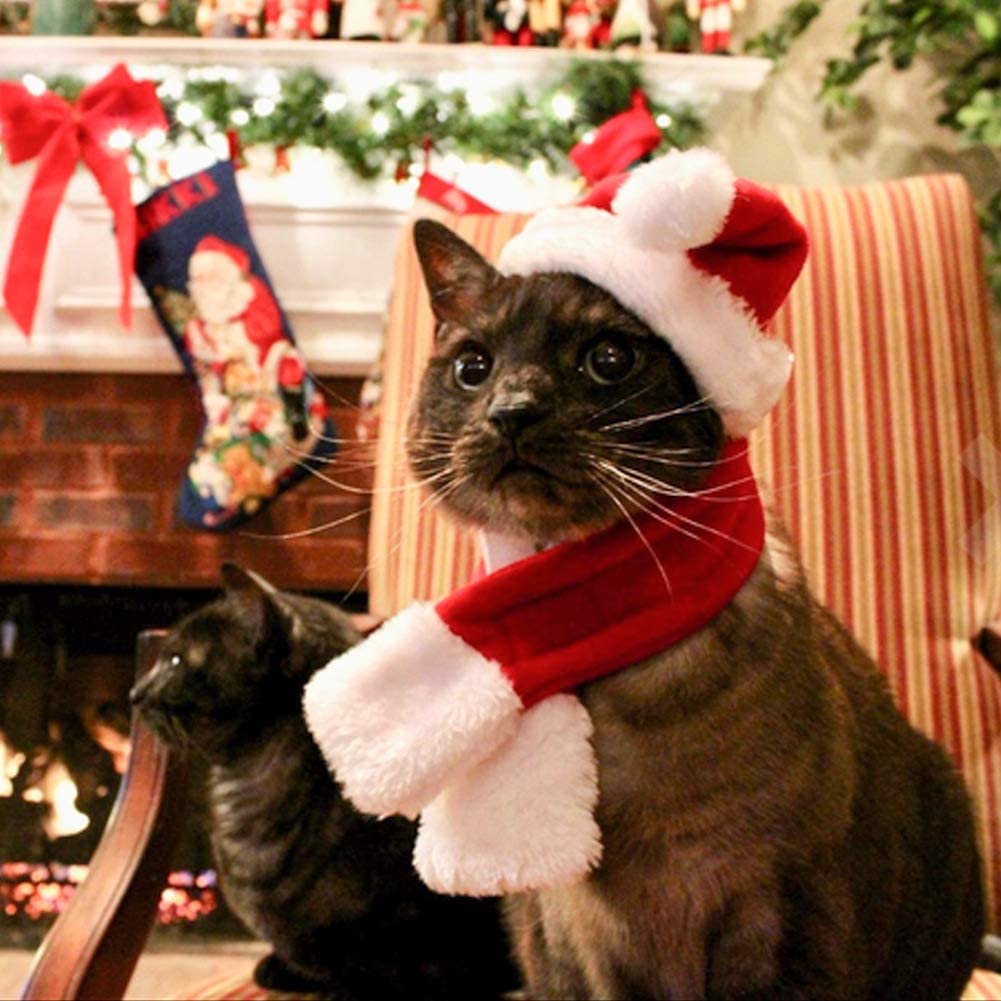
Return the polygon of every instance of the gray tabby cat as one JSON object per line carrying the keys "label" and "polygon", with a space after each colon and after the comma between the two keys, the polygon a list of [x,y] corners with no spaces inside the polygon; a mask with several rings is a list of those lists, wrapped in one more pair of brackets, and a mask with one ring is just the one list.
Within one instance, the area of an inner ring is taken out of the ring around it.
{"label": "gray tabby cat", "polygon": [[[583,686],[578,693],[593,720],[601,790],[597,813],[605,848],[601,864],[584,883],[514,896],[505,901],[509,927],[529,995],[538,998],[958,998],[977,958],[984,923],[980,868],[967,793],[945,752],[905,723],[873,662],[810,594],[794,556],[773,525],[763,558],[731,604],[705,628],[650,659]],[[437,322],[436,343],[410,420],[411,465],[449,511],[469,524],[549,542],[584,535],[620,519],[622,509],[652,509],[657,489],[694,491],[724,444],[723,424],[671,347],[604,291],[571,273],[503,277],[472,248],[438,223],[420,221],[414,235]]]}

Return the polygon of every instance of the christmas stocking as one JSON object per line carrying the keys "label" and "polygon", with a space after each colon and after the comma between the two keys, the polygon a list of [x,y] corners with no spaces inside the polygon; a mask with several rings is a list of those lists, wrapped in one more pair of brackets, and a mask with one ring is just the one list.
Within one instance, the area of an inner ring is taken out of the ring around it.
{"label": "christmas stocking", "polygon": [[252,240],[230,162],[221,164],[163,187],[137,207],[138,237],[136,270],[173,345],[200,394],[205,424],[178,495],[181,518],[195,527],[218,531],[228,529],[258,512],[334,451],[334,431],[325,402],[306,369]]}

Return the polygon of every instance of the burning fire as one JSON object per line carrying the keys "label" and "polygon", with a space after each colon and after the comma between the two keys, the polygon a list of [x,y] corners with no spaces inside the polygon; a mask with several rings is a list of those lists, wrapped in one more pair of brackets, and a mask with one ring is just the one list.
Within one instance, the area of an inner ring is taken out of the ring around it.
{"label": "burning fire", "polygon": [[5,916],[12,917],[22,913],[32,920],[36,920],[61,913],[78,885],[86,875],[87,867],[80,865],[65,866],[56,864],[49,866],[40,864],[10,862],[0,864],[0,902]]}
{"label": "burning fire", "polygon": [[[29,919],[33,921],[53,918],[62,912],[89,871],[87,864],[73,864],[0,861],[0,910],[5,920]],[[58,756],[38,761],[40,775],[21,791],[22,799],[34,803],[48,803],[49,809],[41,824],[49,841],[73,836],[87,829],[91,821],[77,806],[78,789],[65,763]],[[190,924],[213,913],[219,906],[216,872],[210,869],[197,872],[179,871],[170,874],[158,905],[158,922],[162,925]],[[15,796],[15,782],[27,762],[26,756],[12,747],[0,731],[0,797]],[[124,770],[128,749],[127,740],[114,748],[122,759],[114,761],[117,772]]]}
{"label": "burning fire", "polygon": [[49,840],[76,835],[85,830],[90,824],[90,818],[76,808],[78,790],[65,764],[60,760],[55,760],[48,767],[38,784],[25,790],[23,795],[26,800],[33,802],[47,802],[51,808],[43,823],[44,830]]}
{"label": "burning fire", "polygon": [[163,890],[158,906],[158,920],[160,924],[169,925],[181,922],[192,922],[211,914],[218,906],[217,887],[217,878],[214,870],[206,870],[197,874],[185,871],[171,873],[168,879],[168,886]]}
{"label": "burning fire", "polygon": [[[33,921],[56,916],[63,911],[77,888],[87,876],[89,866],[14,862],[0,863],[0,908],[7,919],[23,915]],[[214,869],[196,873],[185,871],[171,872],[158,904],[158,924],[171,925],[194,922],[211,914],[218,906],[217,878]]]}
{"label": "burning fire", "polygon": [[[90,818],[77,808],[78,787],[73,780],[65,763],[61,758],[53,756],[46,762],[42,757],[41,762],[44,769],[39,777],[21,793],[23,800],[33,803],[48,803],[50,810],[42,824],[49,841],[82,833],[90,824]],[[0,731],[0,797],[10,797],[14,795],[14,782],[27,761],[26,755],[12,747]],[[118,769],[117,759],[114,766]]]}

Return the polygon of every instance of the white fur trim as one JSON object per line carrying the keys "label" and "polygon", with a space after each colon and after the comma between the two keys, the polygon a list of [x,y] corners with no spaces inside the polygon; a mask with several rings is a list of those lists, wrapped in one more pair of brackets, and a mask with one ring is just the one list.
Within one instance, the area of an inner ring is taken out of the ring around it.
{"label": "white fur trim", "polygon": [[497,263],[500,272],[510,275],[526,275],[545,271],[576,273],[609,292],[669,343],[685,363],[702,392],[708,396],[721,413],[728,432],[735,437],[742,436],[755,426],[777,401],[791,373],[792,354],[783,343],[765,338],[744,303],[732,294],[723,279],[698,271],[684,250],[651,249],[635,243],[620,217],[599,209],[579,206],[546,210],[533,218],[520,234],[506,244]]}
{"label": "white fur trim", "polygon": [[710,150],[702,148],[684,152],[675,150],[633,170],[613,198],[612,210],[623,222],[633,241],[651,249],[690,249],[710,243],[722,229],[733,203],[736,187],[735,176],[723,158]]}
{"label": "white fur trim", "polygon": [[379,815],[398,813],[413,816],[455,776],[489,755],[513,733],[523,704],[496,662],[487,659],[448,630],[431,605],[414,604],[385,623],[375,633],[316,673],[305,688],[304,709],[308,727],[348,798],[362,811]]}
{"label": "white fur trim", "polygon": [[593,814],[598,798],[597,766],[590,738],[593,726],[587,710],[575,695],[559,694],[541,701],[521,717],[516,734],[489,757],[452,784],[423,809],[413,859],[419,875],[432,890],[451,894],[489,896],[581,881],[601,859],[601,833]]}

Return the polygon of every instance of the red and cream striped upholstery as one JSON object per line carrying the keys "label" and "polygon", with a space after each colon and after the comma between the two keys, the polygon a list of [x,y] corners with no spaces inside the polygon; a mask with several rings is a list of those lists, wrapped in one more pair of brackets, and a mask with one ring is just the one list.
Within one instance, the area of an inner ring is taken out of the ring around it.
{"label": "red and cream striped upholstery", "polygon": [[977,802],[992,927],[1001,915],[1001,679],[970,643],[984,626],[1001,619],[1001,419],[996,358],[990,333],[977,227],[968,188],[958,176],[933,176],[832,192],[784,189],[781,193],[812,234],[811,263],[775,322],[774,332],[794,344],[798,363],[792,389],[754,443],[756,469],[774,486],[774,504],[793,531],[816,591],[867,647],[888,676],[902,709],[912,722],[946,746],[961,767]]}
{"label": "red and cream striped upholstery", "polygon": [[[791,388],[753,441],[755,465],[769,498],[796,538],[816,593],[842,618],[883,667],[908,718],[947,747],[960,765],[977,802],[992,927],[1001,928],[1001,680],[970,643],[983,626],[1001,620],[1001,405],[982,274],[979,237],[968,188],[958,176],[929,176],[850,189],[820,190],[781,188],[781,194],[811,233],[812,251],[806,270],[773,324],[774,334],[789,341],[798,357]],[[430,311],[411,241],[402,242],[387,333],[383,412],[369,550],[370,608],[376,615],[390,615],[416,598],[435,599],[469,578],[476,556],[473,541],[435,513],[406,477],[402,445],[408,407],[433,335]],[[448,223],[492,260],[526,218],[502,215],[455,218]]]}

